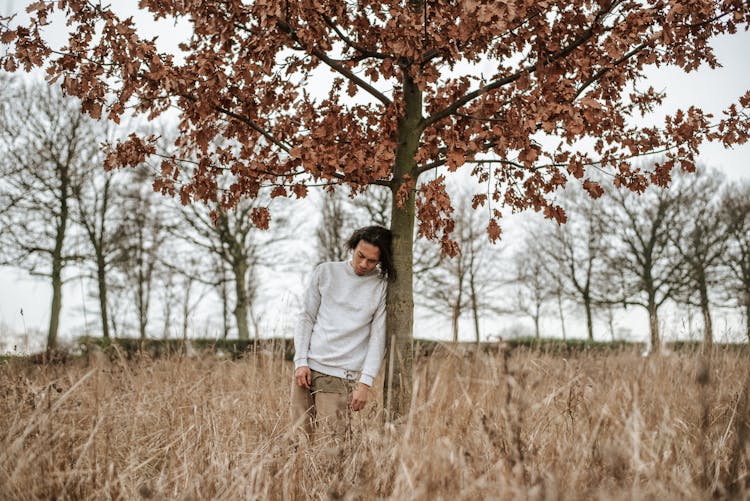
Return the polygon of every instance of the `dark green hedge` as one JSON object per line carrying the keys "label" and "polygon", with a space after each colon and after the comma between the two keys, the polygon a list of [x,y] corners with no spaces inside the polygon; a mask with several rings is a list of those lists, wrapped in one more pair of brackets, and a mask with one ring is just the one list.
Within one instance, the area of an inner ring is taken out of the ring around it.
{"label": "dark green hedge", "polygon": [[[281,357],[289,361],[293,360],[293,343],[291,339],[276,338],[253,340],[223,339],[190,339],[187,347],[183,340],[175,339],[103,338],[91,337],[82,337],[77,340],[83,356],[88,355],[89,351],[96,347],[113,359],[120,356],[129,360],[146,356],[152,358],[200,354],[223,356],[232,359],[241,359],[245,354],[257,352]],[[528,337],[503,340],[504,345],[510,350],[524,350],[564,356],[574,356],[580,354],[594,352],[643,352],[644,344],[623,341],[607,342],[590,342],[579,339],[562,340],[558,339],[538,339]],[[498,342],[466,343],[455,345],[446,342],[417,339],[414,344],[415,356],[429,356],[435,353],[452,353],[465,354],[474,352],[477,348],[485,353],[498,353]],[[20,359],[37,363],[65,363],[72,355],[64,351],[56,351],[52,355],[43,353],[28,356],[0,355],[0,365],[16,359]],[[666,343],[666,348],[673,351],[690,352],[700,352],[702,343],[698,341],[678,341]],[[732,344],[716,344],[717,348],[750,352],[750,346],[746,342]]]}
{"label": "dark green hedge", "polygon": [[286,339],[263,339],[257,340],[219,339],[190,339],[187,344],[181,339],[100,338],[91,337],[80,337],[77,342],[85,354],[95,346],[111,355],[115,355],[118,351],[127,359],[146,355],[153,358],[168,356],[190,354],[206,354],[221,355],[234,359],[239,359],[245,354],[251,352],[262,352],[274,354],[283,354],[285,359],[292,360],[293,354],[293,341]]}

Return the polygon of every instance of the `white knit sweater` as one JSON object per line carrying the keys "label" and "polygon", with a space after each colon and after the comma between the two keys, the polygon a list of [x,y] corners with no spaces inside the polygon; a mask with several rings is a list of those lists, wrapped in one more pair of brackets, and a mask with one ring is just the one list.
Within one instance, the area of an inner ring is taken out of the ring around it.
{"label": "white knit sweater", "polygon": [[348,261],[322,263],[315,268],[304,296],[303,304],[294,338],[295,350],[295,368],[305,366],[322,373],[351,380],[356,373],[361,373],[360,381],[370,387],[380,368],[385,348],[385,322],[386,280],[380,277],[377,269],[365,276],[357,275]]}

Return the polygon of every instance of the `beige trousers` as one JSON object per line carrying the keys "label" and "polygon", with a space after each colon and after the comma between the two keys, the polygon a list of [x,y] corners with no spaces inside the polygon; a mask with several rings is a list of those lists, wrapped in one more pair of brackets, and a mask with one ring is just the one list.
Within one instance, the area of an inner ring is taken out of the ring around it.
{"label": "beige trousers", "polygon": [[314,434],[320,436],[328,436],[338,441],[342,440],[346,437],[350,427],[351,412],[349,408],[349,400],[353,384],[345,380],[313,372],[311,390],[298,386],[293,379],[292,383],[291,394],[291,407],[294,431],[298,433],[304,432],[307,439],[312,439]]}

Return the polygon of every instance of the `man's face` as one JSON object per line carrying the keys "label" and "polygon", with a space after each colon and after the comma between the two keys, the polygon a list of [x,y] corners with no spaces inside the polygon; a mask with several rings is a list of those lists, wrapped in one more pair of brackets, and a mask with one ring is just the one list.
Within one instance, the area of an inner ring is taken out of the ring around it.
{"label": "man's face", "polygon": [[380,251],[378,247],[361,239],[353,251],[352,264],[354,270],[356,274],[362,276],[370,273],[377,265],[380,259]]}

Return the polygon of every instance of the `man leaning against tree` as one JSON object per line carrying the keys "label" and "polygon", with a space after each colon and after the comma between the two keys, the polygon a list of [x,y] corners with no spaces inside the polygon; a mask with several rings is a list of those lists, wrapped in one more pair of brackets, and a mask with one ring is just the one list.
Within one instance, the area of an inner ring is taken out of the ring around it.
{"label": "man leaning against tree", "polygon": [[325,262],[316,266],[304,295],[303,304],[294,338],[295,352],[294,360],[295,370],[292,392],[292,413],[295,426],[303,429],[310,438],[314,429],[331,433],[338,440],[344,438],[349,427],[351,412],[362,410],[368,401],[370,388],[381,366],[385,348],[386,282],[394,276],[391,246],[392,236],[390,231],[380,226],[369,226],[355,230],[345,245],[351,252],[351,259],[340,262]]}

